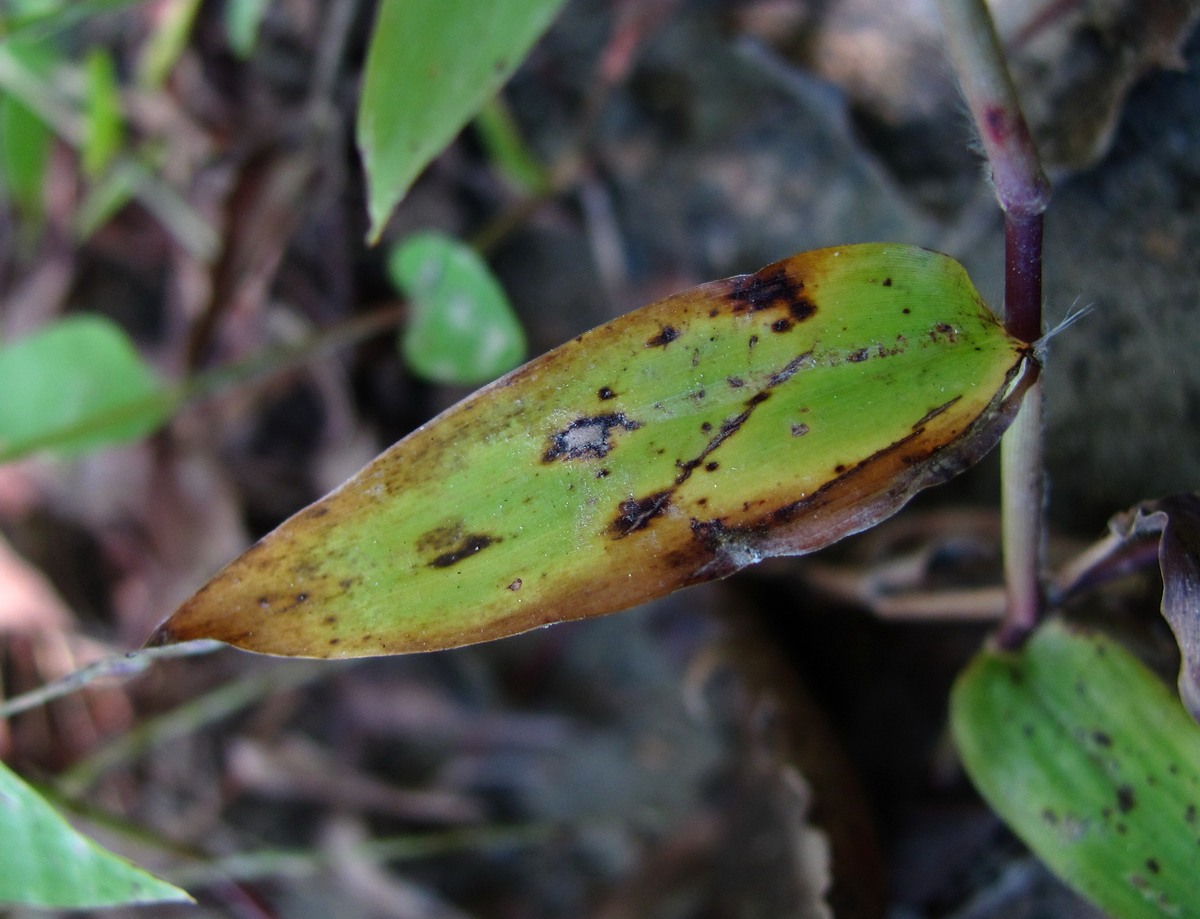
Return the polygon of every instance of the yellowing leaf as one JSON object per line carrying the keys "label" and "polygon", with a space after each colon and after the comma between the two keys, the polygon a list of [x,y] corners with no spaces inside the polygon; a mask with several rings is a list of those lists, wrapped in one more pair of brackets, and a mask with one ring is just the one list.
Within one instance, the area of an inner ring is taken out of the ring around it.
{"label": "yellowing leaf", "polygon": [[916,491],[954,475],[994,445],[1038,367],[1028,347],[1005,334],[956,261],[912,247],[871,244],[803,253],[751,275],[716,281],[648,306],[591,331],[485,387],[396,444],[333,493],[295,516],[242,555],[160,626],[151,643],[210,637],[263,653],[327,657],[387,654],[449,647],[513,634],[542,624],[612,612],[698,582],[725,576],[767,556],[807,553],[876,523],[902,506]]}

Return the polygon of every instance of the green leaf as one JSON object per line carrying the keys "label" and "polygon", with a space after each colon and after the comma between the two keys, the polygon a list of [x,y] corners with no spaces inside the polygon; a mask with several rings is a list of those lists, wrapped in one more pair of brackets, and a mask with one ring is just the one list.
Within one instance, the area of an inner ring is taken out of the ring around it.
{"label": "green leaf", "polygon": [[53,908],[76,909],[159,902],[192,902],[192,898],[184,891],[151,875],[77,832],[32,789],[0,762],[0,881],[0,902]]}
{"label": "green leaf", "polygon": [[[0,95],[0,182],[9,198],[27,213],[40,213],[42,205],[42,192],[53,133],[50,127],[23,102],[10,95]],[[43,76],[52,72],[60,58],[47,46],[38,42],[10,41],[4,47],[14,60],[31,72]]]}
{"label": "green leaf", "polygon": [[86,112],[81,153],[84,172],[90,177],[96,177],[107,168],[121,147],[123,140],[123,121],[120,96],[113,59],[105,49],[96,48],[89,52],[85,63],[86,85]]}
{"label": "green leaf", "polygon": [[530,195],[542,194],[550,190],[551,182],[548,172],[531,152],[520,132],[517,124],[501,95],[496,95],[480,111],[475,121],[475,129],[481,142],[494,166],[516,188]]}
{"label": "green leaf", "polygon": [[951,700],[952,726],[966,769],[988,803],[1060,877],[1116,918],[1196,915],[1200,910],[1196,870],[1200,853],[1200,731],[1167,688],[1118,644],[1101,636],[1081,633],[1053,620],[1042,627],[1020,653],[982,651],[959,679]]}
{"label": "green leaf", "polygon": [[401,340],[404,358],[415,373],[436,383],[475,384],[490,380],[518,365],[525,355],[525,336],[503,290],[485,262],[471,247],[449,236],[425,232],[408,238],[389,252],[388,269],[392,281],[408,300],[410,314]]}
{"label": "green leaf", "polygon": [[371,240],[377,240],[389,215],[424,167],[443,150],[490,96],[502,86],[555,16],[565,0],[382,0],[369,50],[357,132],[367,174]]}
{"label": "green leaf", "polygon": [[160,426],[172,410],[177,396],[162,385],[120,328],[103,317],[82,315],[69,317],[0,349],[0,455],[2,463],[38,449],[52,449],[61,454],[73,454],[141,437]]}
{"label": "green leaf", "polygon": [[374,655],[449,647],[508,635],[551,622],[613,612],[687,585],[727,575],[765,557],[810,552],[890,516],[920,488],[946,480],[994,446],[1038,368],[1029,347],[1005,334],[956,261],[915,247],[875,244],[807,252],[748,275],[702,285],[603,325],[492,383],[393,446],[331,495],[295,516],[236,560],[161,625],[152,643],[211,637],[259,652],[322,657]]}
{"label": "green leaf", "polygon": [[259,30],[270,0],[227,0],[224,9],[224,25],[230,45],[236,55],[243,59],[249,59],[253,53]]}
{"label": "green leaf", "polygon": [[201,0],[162,0],[158,6],[155,19],[156,27],[139,54],[137,69],[139,85],[149,89],[161,88],[186,47]]}
{"label": "green leaf", "polygon": [[86,240],[111,219],[135,197],[140,175],[138,166],[127,162],[116,165],[93,183],[76,209],[73,223],[80,240]]}
{"label": "green leaf", "polygon": [[5,0],[6,6],[0,7],[0,37],[45,37],[52,33],[64,30],[88,18],[145,2],[145,0]]}

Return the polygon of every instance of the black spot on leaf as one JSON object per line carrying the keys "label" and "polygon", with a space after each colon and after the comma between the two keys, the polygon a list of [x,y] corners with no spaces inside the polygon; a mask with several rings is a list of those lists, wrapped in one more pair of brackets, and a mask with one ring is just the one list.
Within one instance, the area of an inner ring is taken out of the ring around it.
{"label": "black spot on leaf", "polygon": [[1134,809],[1136,803],[1133,788],[1128,785],[1122,785],[1117,788],[1117,804],[1118,810],[1122,813],[1128,813]]}
{"label": "black spot on leaf", "polygon": [[651,347],[664,347],[680,337],[680,332],[672,326],[668,325],[662,327],[659,334],[647,340],[646,344]]}
{"label": "black spot on leaf", "polygon": [[429,567],[438,568],[445,568],[453,566],[485,549],[499,541],[499,539],[483,534],[466,534],[459,545],[451,551],[442,554],[429,561]]}

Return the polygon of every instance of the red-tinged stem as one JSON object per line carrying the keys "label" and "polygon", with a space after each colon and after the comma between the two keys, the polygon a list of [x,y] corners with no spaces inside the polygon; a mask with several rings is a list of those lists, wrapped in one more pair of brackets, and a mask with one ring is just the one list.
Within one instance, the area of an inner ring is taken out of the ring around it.
{"label": "red-tinged stem", "polygon": [[1035,342],[1042,337],[1042,280],[1043,216],[1041,212],[1025,215],[1008,211],[1005,215],[1006,270],[1005,279],[1005,325],[1011,335],[1025,342]]}
{"label": "red-tinged stem", "polygon": [[[965,97],[976,124],[988,160],[997,198],[1005,215],[1005,277],[1004,322],[1011,335],[1029,344],[1042,337],[1042,280],[1043,214],[1051,191],[1017,97],[993,23],[983,0],[939,0],[948,47]],[[1003,534],[1007,596],[1006,614],[996,641],[1005,648],[1018,648],[1039,622],[1045,605],[1042,571],[1044,480],[1042,414],[1042,391],[1040,381],[1029,389],[1016,419],[1002,440]]]}

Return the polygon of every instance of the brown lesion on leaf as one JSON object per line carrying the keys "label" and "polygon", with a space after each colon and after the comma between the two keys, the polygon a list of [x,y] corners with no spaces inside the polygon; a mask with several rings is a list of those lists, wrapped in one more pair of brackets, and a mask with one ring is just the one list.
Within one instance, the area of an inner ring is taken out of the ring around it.
{"label": "brown lesion on leaf", "polygon": [[632,431],[642,427],[641,423],[628,417],[623,413],[611,413],[602,415],[578,418],[561,431],[550,435],[550,446],[542,456],[542,463],[583,459],[594,459],[606,457],[614,447],[612,436],[614,429]]}
{"label": "brown lesion on leaf", "polygon": [[484,534],[465,534],[460,542],[453,550],[440,554],[428,563],[428,567],[437,568],[444,568],[451,567],[477,554],[490,546],[500,542],[500,538]]}
{"label": "brown lesion on leaf", "polygon": [[912,429],[922,428],[930,421],[943,413],[956,403],[962,399],[961,394],[954,397],[942,404],[931,409],[920,419],[912,425]]}
{"label": "brown lesion on leaf", "polygon": [[618,504],[618,514],[611,524],[611,530],[616,538],[624,538],[632,533],[646,528],[652,520],[664,513],[670,505],[670,501],[674,492],[674,488],[654,493],[641,498],[631,498]]}
{"label": "brown lesion on leaf", "polygon": [[787,311],[791,322],[803,322],[817,312],[817,306],[805,293],[805,284],[803,279],[793,276],[784,266],[775,266],[755,274],[732,279],[732,286],[726,297],[732,305],[733,313],[753,313],[774,309]]}
{"label": "brown lesion on leaf", "polygon": [[681,333],[675,327],[668,325],[664,325],[660,330],[659,334],[647,340],[646,344],[650,347],[665,347],[672,342],[678,339]]}
{"label": "brown lesion on leaf", "polygon": [[615,398],[617,394],[615,392],[610,386],[602,386],[597,390],[597,395],[600,400],[605,401]]}
{"label": "brown lesion on leaf", "polygon": [[852,477],[860,474],[889,454],[902,450],[912,441],[924,434],[925,428],[918,428],[908,435],[877,451],[851,467],[839,466],[842,471],[820,486],[817,490],[801,499],[782,506],[773,511],[771,515],[772,522],[777,525],[792,521],[811,508],[820,504],[825,500],[825,495]]}
{"label": "brown lesion on leaf", "polygon": [[869,355],[868,349],[862,348],[848,355],[847,360],[852,363],[857,363],[862,362],[868,359]]}
{"label": "brown lesion on leaf", "polygon": [[446,550],[458,544],[462,541],[465,531],[465,523],[460,519],[455,519],[427,531],[417,538],[416,544],[418,551],[427,554]]}
{"label": "brown lesion on leaf", "polygon": [[780,371],[772,375],[766,388],[756,393],[744,402],[745,410],[723,421],[719,429],[712,433],[712,425],[705,421],[701,430],[711,435],[710,440],[697,456],[689,460],[676,462],[678,473],[670,487],[642,498],[632,498],[618,504],[618,513],[610,528],[615,538],[620,539],[646,527],[668,507],[673,496],[698,467],[708,462],[711,454],[743,427],[757,407],[769,399],[772,389],[790,379],[810,356],[809,351],[796,357]]}
{"label": "brown lesion on leaf", "polygon": [[953,326],[947,323],[939,322],[929,331],[929,336],[931,341],[936,344],[943,340],[953,344],[958,341],[958,330]]}

